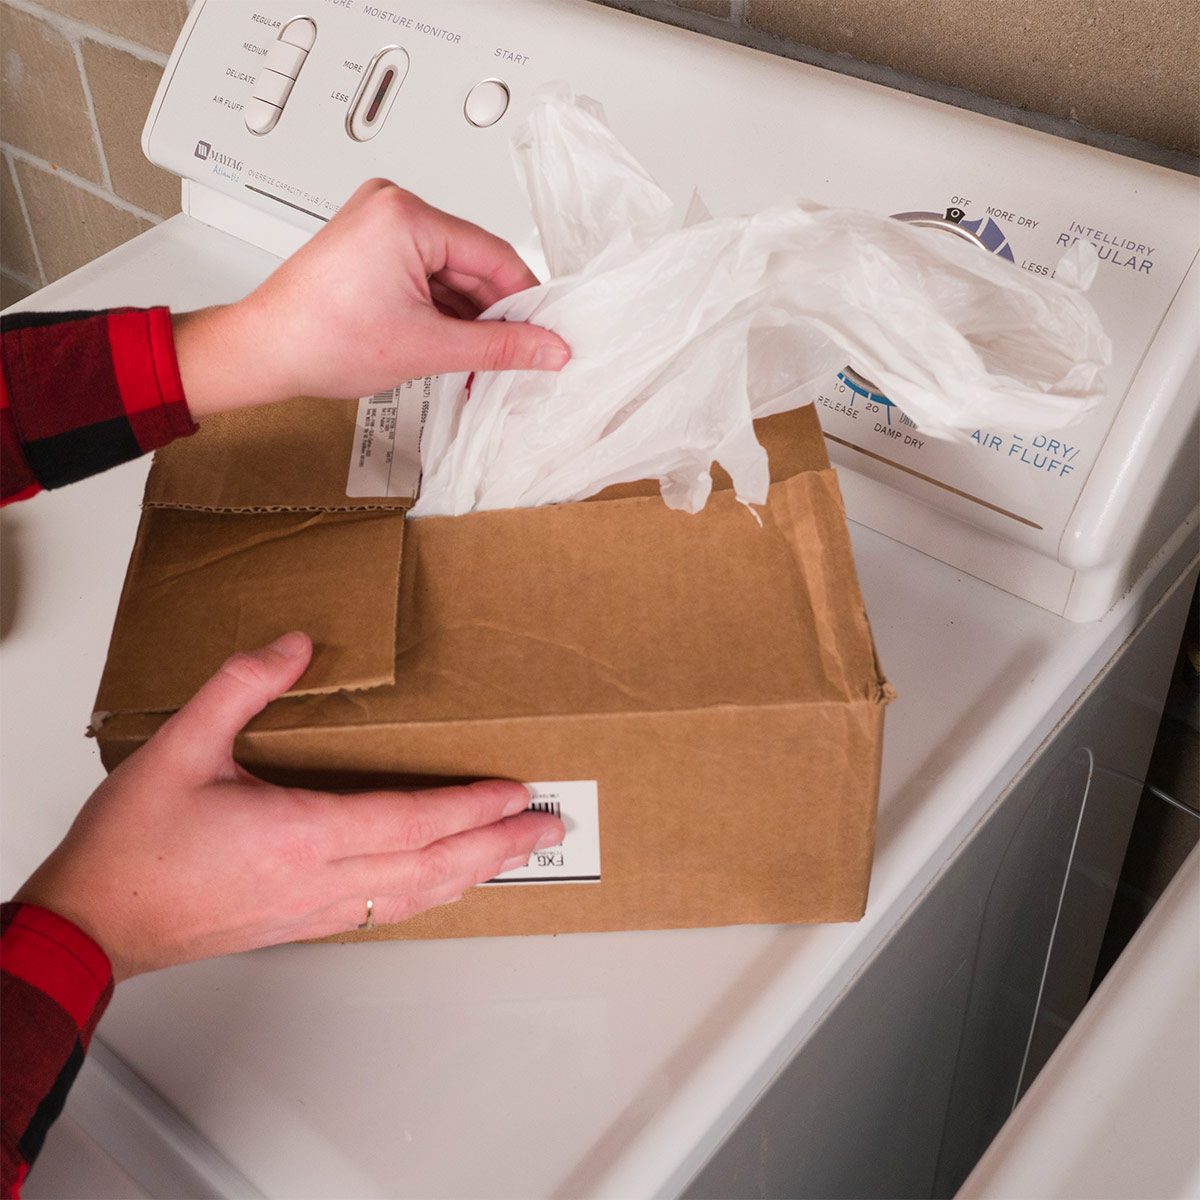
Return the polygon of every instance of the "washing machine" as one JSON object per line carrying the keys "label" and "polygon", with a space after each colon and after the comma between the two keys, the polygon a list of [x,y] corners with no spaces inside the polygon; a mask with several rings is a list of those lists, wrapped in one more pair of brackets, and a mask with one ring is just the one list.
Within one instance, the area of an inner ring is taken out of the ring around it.
{"label": "washing machine", "polygon": [[[1108,402],[1074,430],[1039,437],[981,428],[967,444],[935,443],[850,369],[813,389],[847,505],[860,580],[884,667],[900,696],[888,713],[874,873],[865,918],[854,924],[282,947],[142,976],[120,985],[45,1156],[95,1195],[103,1161],[114,1195],[311,1197],[951,1196],[1083,1006],[1197,571],[1197,180],[977,114],[574,0],[261,0],[243,5],[197,0],[167,66],[143,135],[146,155],[182,178],[182,213],[22,302],[35,310],[167,303],[179,310],[240,298],[327,220],[361,180],[379,174],[508,238],[535,265],[539,248],[510,160],[510,143],[538,86],[560,78],[603,104],[613,129],[674,197],[699,189],[713,213],[738,213],[796,196],[916,218],[1041,274],[1078,238],[1094,242],[1101,260],[1091,296],[1115,344]],[[55,844],[103,773],[86,728],[134,533],[147,464],[141,461],[6,511],[1,869],[10,892]],[[393,77],[370,117],[385,61]]]}
{"label": "washing machine", "polygon": [[1200,1197],[1200,1026],[1196,1019],[1200,1000],[1200,850],[1194,849],[1113,967],[959,1191],[960,1200],[1024,1200],[1028,1197]]}

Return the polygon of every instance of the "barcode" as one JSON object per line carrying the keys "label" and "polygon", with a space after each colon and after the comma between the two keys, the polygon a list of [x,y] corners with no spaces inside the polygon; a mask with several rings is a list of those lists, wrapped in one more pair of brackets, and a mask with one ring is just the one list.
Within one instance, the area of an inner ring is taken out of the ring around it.
{"label": "barcode", "polygon": [[570,780],[529,783],[530,800],[526,811],[554,816],[564,821],[565,829],[562,844],[536,851],[526,865],[514,868],[484,882],[498,886],[576,884],[599,883],[601,878],[598,788],[596,781]]}

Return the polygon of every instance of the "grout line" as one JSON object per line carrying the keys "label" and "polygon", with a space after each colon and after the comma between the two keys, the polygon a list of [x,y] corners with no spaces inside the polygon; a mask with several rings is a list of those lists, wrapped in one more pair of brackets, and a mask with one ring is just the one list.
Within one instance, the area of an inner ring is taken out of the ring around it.
{"label": "grout line", "polygon": [[730,15],[729,19],[730,23],[736,26],[746,26],[746,12],[748,0],[730,0]]}
{"label": "grout line", "polygon": [[[62,167],[56,167],[47,161],[7,143],[0,143],[0,147],[12,160],[19,161],[51,175],[57,176],[95,197],[106,201],[119,209],[157,225],[164,221],[163,217],[135,205]],[[13,174],[16,179],[15,168]]]}
{"label": "grout line", "polygon": [[4,4],[15,10],[43,21],[63,36],[74,46],[84,39],[93,41],[112,49],[116,49],[163,67],[168,62],[168,55],[151,49],[129,39],[105,31],[55,11],[44,8],[30,0],[3,0]]}
{"label": "grout line", "polygon": [[17,195],[18,203],[24,220],[40,278],[39,286],[45,286],[47,279],[26,203],[12,156],[5,153],[4,158]]}
{"label": "grout line", "polygon": [[5,276],[24,287],[28,288],[32,291],[40,290],[42,285],[35,279],[5,266],[0,266],[0,275]]}
{"label": "grout line", "polygon": [[81,44],[73,43],[72,48],[79,73],[87,117],[89,122],[101,169],[103,186],[110,192],[115,192],[107,161],[107,156],[99,128],[89,81],[83,59]]}

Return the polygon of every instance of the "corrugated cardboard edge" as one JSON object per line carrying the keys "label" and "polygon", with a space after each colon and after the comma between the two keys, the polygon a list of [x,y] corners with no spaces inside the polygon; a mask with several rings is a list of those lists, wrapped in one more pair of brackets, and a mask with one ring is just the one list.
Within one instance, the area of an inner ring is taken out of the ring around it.
{"label": "corrugated cardboard edge", "polygon": [[[824,548],[830,557],[849,565],[850,577],[842,582],[842,590],[855,597],[852,617],[857,638],[869,650],[874,680],[874,690],[864,698],[885,705],[896,698],[896,693],[886,678],[879,656],[864,603],[837,471],[830,467],[823,470],[811,472],[810,477],[827,492],[830,503],[830,518],[821,529],[821,540]],[[802,541],[794,544],[793,549],[801,561],[808,561],[810,557],[809,549]],[[831,599],[829,606],[837,602]]]}
{"label": "corrugated cardboard edge", "polygon": [[374,502],[351,505],[306,506],[302,505],[258,505],[226,506],[155,501],[143,501],[142,509],[151,509],[211,513],[216,515],[306,513],[334,513],[406,511],[416,502],[412,499],[400,498],[390,503]]}
{"label": "corrugated cardboard edge", "polygon": [[[113,710],[95,709],[91,715],[84,735],[89,738],[100,738],[101,732],[114,721],[124,717],[160,717],[163,721],[180,710],[182,704],[167,708],[148,708]],[[282,694],[287,697],[330,695],[339,693],[354,694],[385,686],[393,682],[393,676],[388,675],[354,685],[332,685],[313,687],[296,687]],[[102,748],[102,763],[107,771],[111,771],[115,765],[150,737],[148,733],[111,765]]]}

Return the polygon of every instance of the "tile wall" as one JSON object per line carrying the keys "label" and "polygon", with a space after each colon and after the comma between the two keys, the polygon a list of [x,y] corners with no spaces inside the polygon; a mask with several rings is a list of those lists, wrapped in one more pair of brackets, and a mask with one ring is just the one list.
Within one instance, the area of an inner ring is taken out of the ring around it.
{"label": "tile wall", "polygon": [[616,6],[679,23],[702,24],[705,31],[864,75],[873,67],[1071,122],[1088,129],[1138,140],[1195,157],[1200,151],[1200,14],[1193,0],[996,0],[984,4],[967,0],[607,0]]}
{"label": "tile wall", "polygon": [[[704,32],[968,104],[992,102],[1074,126],[1085,140],[1134,139],[1125,148],[1137,154],[1156,147],[1177,161],[1200,152],[1200,24],[1193,0],[992,0],[988,4],[963,0],[604,0],[614,5]],[[0,0],[0,306],[7,305],[142,231],[178,209],[178,182],[143,160],[139,132],[163,66],[187,12],[187,0]]]}
{"label": "tile wall", "polygon": [[143,159],[139,144],[140,129],[166,59],[188,10],[184,0],[3,0],[0,11],[0,306],[9,304],[133,236],[178,209],[178,182]]}

